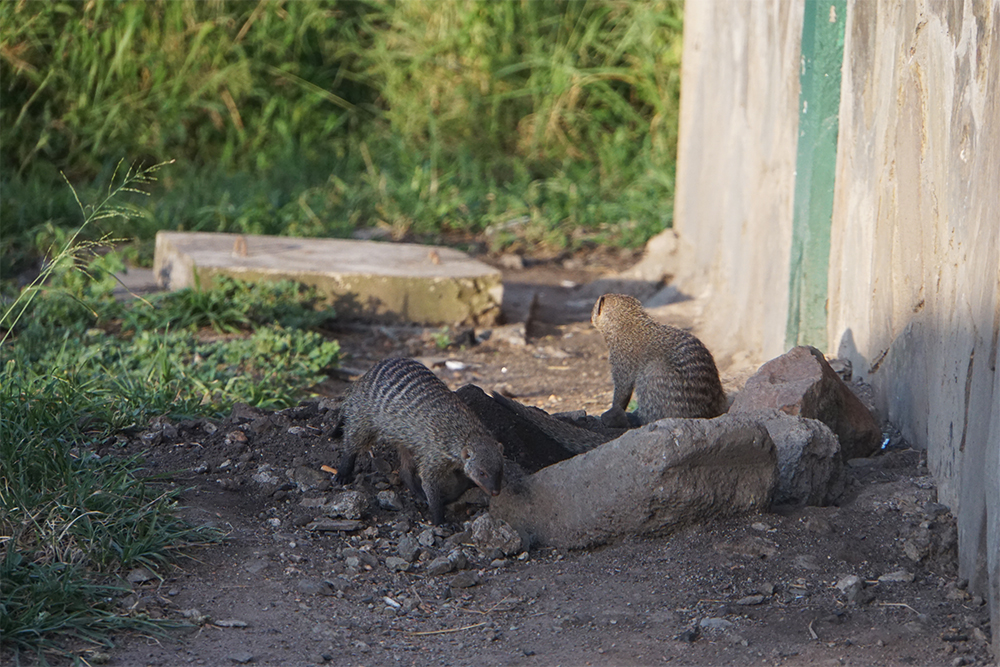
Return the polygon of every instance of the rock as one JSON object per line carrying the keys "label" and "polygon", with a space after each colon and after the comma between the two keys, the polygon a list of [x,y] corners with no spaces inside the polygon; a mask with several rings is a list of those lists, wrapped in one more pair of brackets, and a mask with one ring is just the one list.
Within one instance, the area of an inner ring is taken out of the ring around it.
{"label": "rock", "polygon": [[776,450],[765,428],[748,415],[724,415],[715,419],[665,419],[632,431],[593,450],[541,470],[515,483],[506,483],[500,495],[491,499],[490,515],[504,521],[539,545],[580,548],[597,545],[625,535],[666,534],[682,526],[720,516],[731,516],[768,507],[778,477]]}
{"label": "rock", "polygon": [[342,553],[346,564],[351,565],[347,562],[350,560],[356,560],[359,562],[354,566],[363,565],[367,569],[373,569],[378,567],[379,563],[378,559],[372,552],[353,548],[345,548]]}
{"label": "rock", "polygon": [[351,587],[350,581],[341,577],[335,577],[333,578],[324,580],[326,584],[330,586],[336,593],[343,593]]}
{"label": "rock", "polygon": [[454,565],[450,559],[446,556],[441,556],[430,561],[425,568],[426,573],[431,576],[436,576],[453,571]]}
{"label": "rock", "polygon": [[705,618],[700,621],[699,624],[700,628],[715,630],[727,630],[733,627],[733,623],[723,618],[713,617],[715,618]]}
{"label": "rock", "polygon": [[808,346],[799,346],[766,363],[750,378],[730,409],[729,414],[738,414],[774,408],[788,414],[822,421],[838,436],[844,459],[867,457],[878,450],[881,440],[881,432],[871,413],[829,365],[819,350]]}
{"label": "rock", "polygon": [[401,511],[403,506],[397,493],[391,490],[379,491],[376,497],[376,499],[380,508],[390,511]]}
{"label": "rock", "polygon": [[747,536],[733,541],[713,543],[713,548],[718,552],[725,555],[738,556],[747,556],[753,558],[766,559],[775,556],[779,551],[777,544],[759,536]]}
{"label": "rock", "polygon": [[392,571],[403,572],[407,571],[410,565],[410,561],[394,556],[390,556],[385,558],[385,564],[388,569]]}
{"label": "rock", "polygon": [[956,582],[951,582],[945,586],[945,599],[952,601],[965,601],[970,597],[967,591],[957,585]]}
{"label": "rock", "polygon": [[181,610],[180,613],[183,617],[189,619],[194,625],[202,625],[210,621],[209,616],[201,613],[197,608],[190,608],[192,609]]}
{"label": "rock", "polygon": [[736,604],[742,606],[753,606],[761,604],[765,599],[763,595],[759,594],[749,595],[737,600]]}
{"label": "rock", "polygon": [[258,574],[268,567],[269,561],[265,559],[254,559],[246,561],[243,565],[243,569],[252,574]]}
{"label": "rock", "polygon": [[239,651],[227,655],[227,659],[233,662],[240,664],[250,663],[255,659],[252,653],[245,651]]}
{"label": "rock", "polygon": [[915,563],[918,563],[926,558],[929,554],[931,549],[932,537],[931,531],[927,527],[922,527],[917,530],[915,534],[904,541],[903,550],[906,556]]}
{"label": "rock", "polygon": [[425,547],[433,547],[435,543],[435,535],[433,529],[427,529],[422,531],[416,540],[420,543],[419,544]]}
{"label": "rock", "polygon": [[793,560],[794,564],[798,567],[810,571],[818,571],[822,569],[818,562],[816,557],[812,554],[797,555]]}
{"label": "rock", "polygon": [[296,584],[296,590],[300,593],[307,595],[331,595],[333,592],[328,585],[323,581],[309,578],[305,578],[299,580]]}
{"label": "rock", "polygon": [[[530,473],[571,457],[573,453],[548,436],[532,423],[516,414],[513,410],[487,394],[479,387],[470,384],[461,387],[455,392],[476,415],[483,424],[503,446],[505,459],[515,463],[524,470]],[[494,395],[503,395],[495,390]]]}
{"label": "rock", "polygon": [[678,232],[674,229],[666,229],[647,241],[642,258],[635,265],[617,275],[621,278],[639,281],[644,281],[656,284],[667,281],[673,276],[677,274],[683,254],[679,250],[681,245]]}
{"label": "rock", "polygon": [[415,561],[419,554],[420,546],[414,538],[408,535],[400,540],[396,550],[399,556],[408,562],[412,562]]}
{"label": "rock", "polygon": [[249,624],[245,621],[240,620],[236,619],[223,619],[214,622],[214,626],[215,625],[219,627],[232,628],[243,628],[248,627]]}
{"label": "rock", "polygon": [[511,253],[505,253],[499,256],[498,261],[501,267],[511,270],[524,270],[524,263],[523,258],[519,255]]}
{"label": "rock", "polygon": [[522,552],[522,540],[517,531],[504,521],[493,518],[488,512],[480,516],[472,523],[471,530],[473,542],[484,553],[494,548],[499,549],[506,557]]}
{"label": "rock", "polygon": [[884,583],[908,583],[914,581],[914,574],[906,571],[907,570],[899,570],[884,574],[878,577],[878,581]]}
{"label": "rock", "polygon": [[359,530],[365,527],[365,523],[355,520],[318,519],[310,523],[305,526],[306,530],[324,532],[350,532]]}
{"label": "rock", "polygon": [[134,584],[141,584],[152,580],[156,578],[154,574],[144,567],[138,567],[130,571],[127,576],[127,582]]}
{"label": "rock", "polygon": [[934,502],[928,502],[923,506],[923,510],[930,518],[935,518],[943,514],[948,514],[950,511],[949,507],[940,503]]}
{"label": "rock", "polygon": [[454,549],[448,553],[447,557],[455,570],[461,570],[466,568],[468,564],[468,559],[464,552],[460,549]]}
{"label": "rock", "polygon": [[480,583],[480,578],[478,572],[474,571],[463,571],[458,574],[451,580],[451,588],[467,588],[475,586]]}
{"label": "rock", "polygon": [[854,602],[858,600],[858,596],[863,588],[863,583],[860,578],[855,575],[848,575],[843,577],[837,582],[836,587],[839,590],[845,595],[849,602]]}
{"label": "rock", "polygon": [[527,342],[526,326],[524,322],[517,322],[517,323],[496,327],[491,330],[491,338],[514,346],[525,346]]}
{"label": "rock", "polygon": [[273,485],[275,487],[281,483],[281,479],[274,471],[271,465],[266,463],[258,466],[257,471],[252,475],[252,479],[259,484],[267,486]]}
{"label": "rock", "polygon": [[760,419],[777,448],[779,479],[773,502],[777,504],[825,506],[837,500],[844,490],[844,477],[839,441],[832,431],[821,421],[788,415],[776,410],[762,413]]}
{"label": "rock", "polygon": [[304,492],[316,489],[324,491],[331,487],[330,475],[320,470],[317,470],[307,466],[298,466],[288,470],[286,473],[287,478],[296,484],[300,492]]}
{"label": "rock", "polygon": [[372,498],[367,494],[360,491],[345,491],[336,495],[322,507],[322,511],[329,516],[357,520],[364,518],[370,510],[372,505]]}
{"label": "rock", "polygon": [[805,529],[810,532],[822,535],[829,535],[835,532],[834,526],[828,520],[821,516],[809,515],[804,520],[803,524]]}

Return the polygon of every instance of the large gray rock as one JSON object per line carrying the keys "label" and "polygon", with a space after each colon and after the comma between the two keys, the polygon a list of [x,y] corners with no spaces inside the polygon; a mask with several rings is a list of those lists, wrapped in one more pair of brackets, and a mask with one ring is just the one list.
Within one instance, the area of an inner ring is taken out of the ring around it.
{"label": "large gray rock", "polygon": [[578,548],[608,542],[619,536],[668,533],[682,526],[718,516],[732,515],[768,508],[778,478],[776,450],[765,428],[749,416],[724,415],[715,419],[665,419],[632,431],[593,450],[548,467],[505,486],[501,494],[491,500],[490,514],[529,536],[534,544]]}
{"label": "large gray rock", "polygon": [[798,346],[786,353],[765,363],[747,382],[730,409],[730,414],[750,413],[774,408],[790,415],[819,420],[827,425],[838,437],[844,459],[867,457],[879,450],[881,432],[871,413],[834,371],[818,349],[807,346]]}
{"label": "large gray rock", "polygon": [[838,438],[826,425],[817,420],[790,416],[778,411],[759,412],[759,418],[767,430],[777,450],[779,478],[773,501],[776,504],[824,506],[836,501],[844,490],[843,465]]}

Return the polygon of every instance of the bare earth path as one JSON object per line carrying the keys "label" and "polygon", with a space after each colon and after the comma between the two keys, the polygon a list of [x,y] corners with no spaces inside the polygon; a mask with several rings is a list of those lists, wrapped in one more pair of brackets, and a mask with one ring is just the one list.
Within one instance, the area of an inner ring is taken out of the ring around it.
{"label": "bare earth path", "polygon": [[[987,647],[988,613],[981,600],[969,597],[956,577],[954,520],[936,501],[935,488],[918,451],[893,451],[850,469],[850,493],[841,506],[764,514],[700,526],[669,537],[635,539],[589,551],[536,550],[506,559],[468,547],[459,522],[482,509],[474,504],[454,506],[452,528],[435,530],[397,478],[391,458],[376,457],[361,464],[360,490],[395,492],[402,509],[372,508],[357,531],[321,532],[308,529],[317,500],[341,491],[319,467],[335,464],[338,444],[329,434],[346,381],[332,380],[321,389],[328,397],[277,414],[239,408],[223,423],[194,422],[152,427],[145,444],[137,437],[128,450],[145,451],[150,472],[174,471],[171,483],[184,487],[185,514],[194,521],[214,523],[229,533],[224,545],[194,551],[163,579],[135,583],[135,594],[124,601],[138,613],[186,620],[192,625],[166,640],[123,635],[106,659],[110,665],[657,665],[991,665]],[[551,412],[579,409],[600,413],[610,404],[611,386],[604,345],[587,321],[589,306],[579,290],[563,285],[596,277],[597,270],[543,266],[507,272],[508,296],[521,301],[541,291],[527,345],[514,345],[496,336],[474,347],[438,349],[432,330],[346,326],[332,332],[348,353],[343,366],[361,371],[390,354],[422,357],[453,389],[470,382],[489,390],[499,386],[518,399]],[[451,553],[461,567],[437,576],[426,573],[431,560]],[[841,591],[836,583],[856,574],[865,588]],[[461,363],[455,371],[443,366],[446,359]]]}

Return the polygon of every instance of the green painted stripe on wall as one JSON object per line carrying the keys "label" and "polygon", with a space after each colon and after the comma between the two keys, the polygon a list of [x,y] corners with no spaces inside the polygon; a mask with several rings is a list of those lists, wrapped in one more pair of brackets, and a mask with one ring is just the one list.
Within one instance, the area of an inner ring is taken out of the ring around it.
{"label": "green painted stripe on wall", "polygon": [[790,269],[789,309],[786,330],[786,346],[811,345],[823,350],[827,347],[827,311],[830,235],[833,205],[841,79],[846,18],[846,0],[805,0],[803,29],[801,45],[799,125]]}

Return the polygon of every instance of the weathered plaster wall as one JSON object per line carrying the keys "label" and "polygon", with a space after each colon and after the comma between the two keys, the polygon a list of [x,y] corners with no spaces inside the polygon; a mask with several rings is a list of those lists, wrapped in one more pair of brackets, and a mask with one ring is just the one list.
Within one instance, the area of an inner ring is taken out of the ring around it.
{"label": "weathered plaster wall", "polygon": [[[961,572],[991,603],[995,649],[1000,653],[1000,374],[996,370],[1000,332],[1000,0],[848,0],[827,306],[828,353],[850,358],[856,374],[874,385],[880,416],[892,421],[915,447],[926,448],[941,498],[958,516]],[[686,292],[707,297],[706,343],[723,355],[741,351],[764,361],[784,351],[798,123],[799,58],[804,0],[788,2],[700,0],[687,3],[676,211],[681,257],[677,282]]]}
{"label": "weathered plaster wall", "polygon": [[697,296],[708,296],[711,309],[726,316],[708,319],[702,336],[720,358],[738,351],[761,360],[782,353],[788,296],[788,266],[793,208],[799,87],[798,68],[803,12],[802,3],[771,0],[758,2],[700,1],[686,4],[682,83],[678,180],[675,207],[675,227],[681,238],[679,288]]}
{"label": "weathered plaster wall", "polygon": [[845,49],[829,281],[829,351],[851,358],[855,372],[873,385],[882,416],[896,424],[911,443],[928,451],[928,463],[938,482],[940,500],[952,508],[959,520],[961,570],[974,587],[984,591],[991,571],[994,628],[997,622],[1000,548],[1000,375],[996,371],[1000,305],[1000,0],[955,0],[948,2],[865,0],[849,4]]}

